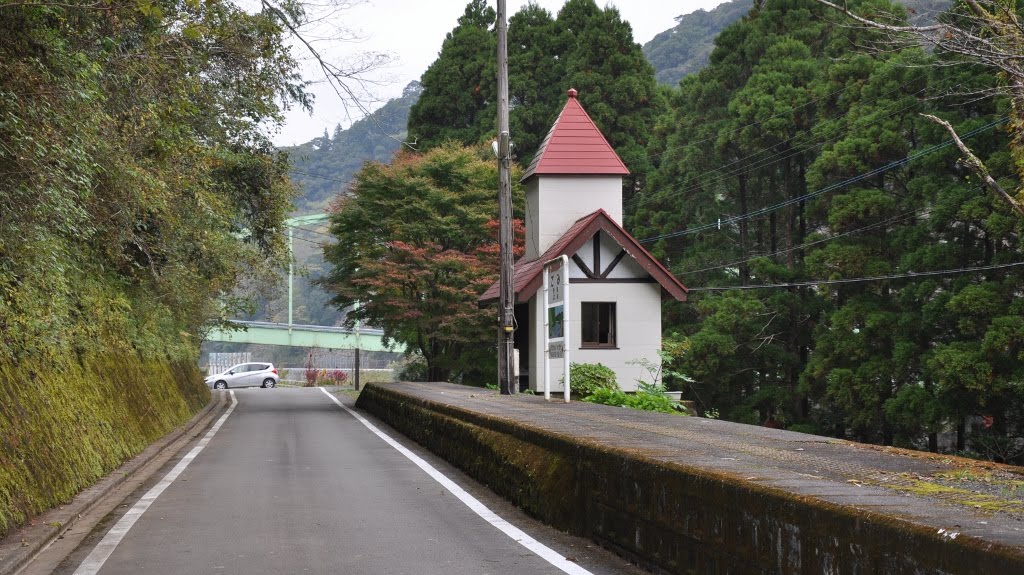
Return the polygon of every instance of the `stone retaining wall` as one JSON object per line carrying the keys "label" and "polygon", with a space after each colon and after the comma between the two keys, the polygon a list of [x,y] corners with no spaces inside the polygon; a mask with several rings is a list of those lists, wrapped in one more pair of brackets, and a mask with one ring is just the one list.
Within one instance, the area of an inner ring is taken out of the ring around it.
{"label": "stone retaining wall", "polygon": [[641,450],[601,445],[409,395],[386,386],[369,385],[356,404],[455,465],[544,522],[577,535],[587,537],[641,563],[669,573],[858,574],[995,574],[1024,573],[1024,565],[1019,550],[968,538],[953,539],[937,536],[933,529],[882,514],[796,495],[718,472],[658,461],[644,456]]}

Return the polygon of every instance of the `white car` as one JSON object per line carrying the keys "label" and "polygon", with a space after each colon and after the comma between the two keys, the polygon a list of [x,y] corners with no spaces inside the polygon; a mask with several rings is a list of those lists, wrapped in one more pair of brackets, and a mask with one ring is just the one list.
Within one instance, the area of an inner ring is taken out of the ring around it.
{"label": "white car", "polygon": [[222,389],[242,387],[252,387],[273,388],[277,385],[279,378],[277,370],[272,363],[262,362],[250,362],[233,366],[221,373],[210,375],[205,378],[205,383],[215,389]]}

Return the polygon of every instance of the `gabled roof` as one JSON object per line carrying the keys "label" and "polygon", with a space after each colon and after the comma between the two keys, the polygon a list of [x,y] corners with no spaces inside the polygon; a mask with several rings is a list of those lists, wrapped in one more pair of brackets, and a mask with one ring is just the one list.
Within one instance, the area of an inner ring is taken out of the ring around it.
{"label": "gabled roof", "polygon": [[559,116],[549,131],[523,176],[522,181],[539,174],[586,175],[590,174],[609,175],[628,175],[629,171],[600,131],[578,102],[576,89],[569,89],[568,99]]}
{"label": "gabled roof", "polygon": [[[566,255],[570,257],[578,251],[599,231],[603,231],[612,238],[670,295],[680,301],[685,301],[688,289],[603,210],[598,210],[578,220],[538,258],[530,260],[521,259],[514,264],[514,288],[515,300],[521,303],[527,301],[541,288],[543,281],[543,264],[562,255]],[[496,282],[478,298],[478,304],[482,307],[498,300],[500,291],[500,283]]]}

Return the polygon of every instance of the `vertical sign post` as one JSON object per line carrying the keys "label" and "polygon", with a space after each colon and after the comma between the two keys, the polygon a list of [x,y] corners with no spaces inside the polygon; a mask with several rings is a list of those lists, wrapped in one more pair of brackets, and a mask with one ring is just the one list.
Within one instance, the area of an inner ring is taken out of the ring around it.
{"label": "vertical sign post", "polygon": [[563,359],[564,373],[563,399],[567,404],[570,399],[570,375],[569,310],[568,289],[569,281],[568,256],[564,255],[545,263],[543,279],[544,305],[544,391],[545,399],[550,401],[550,359]]}

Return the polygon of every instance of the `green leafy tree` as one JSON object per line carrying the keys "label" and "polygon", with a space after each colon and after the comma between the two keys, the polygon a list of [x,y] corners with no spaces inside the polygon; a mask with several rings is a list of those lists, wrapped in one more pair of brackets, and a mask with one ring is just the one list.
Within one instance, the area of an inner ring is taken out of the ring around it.
{"label": "green leafy tree", "polygon": [[[808,1],[786,0],[755,6],[747,18],[725,29],[717,39],[710,65],[695,76],[686,77],[668,100],[671,112],[658,120],[650,156],[655,166],[644,191],[626,202],[627,222],[690,286],[791,282],[804,274],[801,245],[814,225],[801,198],[807,191],[806,172],[817,151],[815,127],[842,114],[848,104],[820,100],[858,71],[862,78],[871,63],[860,57],[859,68],[845,53],[852,31],[829,28],[820,18],[821,9]],[[691,337],[692,351],[682,371],[698,380],[691,389],[708,398],[706,408],[718,408],[724,416],[745,421],[797,421],[806,416],[807,402],[798,389],[801,370],[811,351],[810,333],[820,307],[819,298],[806,289],[728,295],[699,294],[671,325]],[[780,204],[760,217],[717,226],[718,218]],[[718,369],[701,364],[712,353],[733,363]],[[703,228],[705,233],[691,233],[688,228]]]}
{"label": "green leafy tree", "polygon": [[[562,57],[563,50],[556,22],[549,11],[535,4],[528,4],[509,18],[508,35],[510,132],[513,136],[515,145],[514,153],[520,162],[529,162],[553,123],[558,112],[557,103],[563,103],[567,88]],[[496,107],[482,112],[496,114]]]}
{"label": "green leafy tree", "polygon": [[207,320],[231,311],[220,308],[217,300],[231,289],[239,276],[281,254],[282,221],[291,197],[286,161],[274,152],[266,128],[282,120],[281,105],[308,103],[284,38],[286,24],[276,12],[247,12],[229,2],[214,1],[202,3],[110,2],[100,6],[16,2],[0,7],[0,140],[0,189],[4,190],[4,207],[0,229],[0,322],[6,335],[0,342],[3,358],[44,353],[47,348],[73,349],[85,355],[99,351],[131,350],[146,355],[192,357]]}
{"label": "green leafy tree", "polygon": [[[691,348],[676,364],[693,379],[686,392],[732,420],[784,425],[881,443],[936,447],[937,432],[954,427],[963,432],[971,415],[991,416],[990,444],[1019,442],[1022,434],[1012,415],[1020,413],[1017,366],[1020,299],[1006,290],[1020,280],[1014,267],[912,280],[862,281],[858,278],[931,270],[997,266],[1021,261],[1020,230],[1010,209],[980,192],[980,183],[958,163],[955,148],[935,149],[949,134],[920,115],[925,112],[947,120],[960,134],[992,127],[1007,103],[949,94],[991,92],[993,77],[975,70],[934,64],[937,59],[951,64],[953,56],[910,48],[881,56],[849,51],[849,45],[868,45],[878,32],[825,26],[820,7],[806,0],[784,0],[756,5],[747,18],[721,32],[707,69],[685,79],[668,98],[672,112],[657,121],[651,156],[655,166],[644,192],[626,204],[628,221],[691,287],[719,286],[726,292],[692,292],[689,307],[670,310],[665,327],[683,333]],[[979,157],[1012,188],[1014,168],[1003,137],[987,134],[972,141]],[[729,289],[810,280],[856,281],[831,285],[765,290]],[[750,213],[767,206],[765,215],[714,226],[717,217]],[[894,10],[883,2],[866,1],[850,9]],[[920,151],[908,166],[894,164]],[[961,449],[973,447],[961,432]]]}
{"label": "green leafy tree", "polygon": [[558,14],[557,22],[561,42],[565,49],[560,59],[565,61],[565,81],[580,92],[580,102],[631,171],[633,182],[627,182],[627,190],[631,192],[640,186],[649,168],[645,150],[648,132],[660,107],[653,68],[644,56],[641,47],[633,41],[632,30],[614,7],[598,8],[593,0],[568,0]]}
{"label": "green leafy tree", "polygon": [[427,150],[451,141],[473,146],[494,133],[497,120],[496,108],[489,108],[493,112],[489,116],[484,113],[496,100],[496,37],[494,29],[497,13],[483,0],[471,0],[456,27],[446,36],[439,58],[428,67],[421,80],[423,94],[409,112],[408,136],[418,150]]}
{"label": "green leafy tree", "polygon": [[235,306],[224,297],[244,275],[273,276],[273,263],[281,254],[282,222],[292,197],[285,158],[275,153],[267,135],[281,122],[282,106],[308,103],[284,38],[288,23],[277,12],[243,9],[228,1],[111,0],[100,2],[0,2],[0,371],[4,377],[0,389],[0,535],[5,535],[32,516],[61,503],[191,417],[210,398],[196,367],[199,343],[209,322],[229,315]]}
{"label": "green leafy tree", "polygon": [[497,246],[497,167],[489,148],[468,149],[450,143],[423,154],[402,151],[390,165],[369,162],[357,176],[349,196],[341,198],[332,217],[331,232],[339,242],[325,250],[325,257],[334,267],[323,284],[335,295],[333,302],[341,308],[360,302],[359,308],[348,316],[350,322],[357,319],[384,328],[385,336],[420,354],[427,364],[427,378],[432,381],[459,380],[487,383],[496,376],[496,349],[480,342],[496,341],[496,314],[475,304],[478,296],[497,279],[499,262]]}
{"label": "green leafy tree", "polygon": [[[926,350],[929,334],[913,308],[893,297],[888,284],[870,283],[838,286],[829,292],[832,306],[816,335],[816,350],[804,374],[805,381],[816,381],[821,386],[808,393],[822,401],[816,412],[822,428],[841,434],[848,432],[863,440],[891,444],[898,439],[903,442],[938,424],[934,415],[928,423],[921,417],[916,425],[908,417],[894,418],[894,406],[908,402],[921,406],[925,397],[917,393],[922,353]],[[928,80],[924,67],[916,66],[927,56],[916,50],[876,64],[842,122],[861,127],[826,145],[809,170],[808,181],[815,188],[874,169],[879,165],[906,157],[921,140],[922,119],[916,113],[924,104],[923,92]],[[810,251],[806,261],[809,276],[836,279],[887,275],[899,268],[899,259],[906,249],[905,220],[923,200],[908,189],[908,172],[893,169],[879,177],[855,183],[840,194],[816,198],[810,209],[825,215],[829,235],[840,236]],[[837,122],[828,122],[815,129],[819,134],[836,133]],[[840,420],[823,421],[822,414],[833,414],[842,413]]]}
{"label": "green leafy tree", "polygon": [[[565,101],[567,88],[578,88],[582,104],[639,181],[648,168],[645,153],[647,134],[660,102],[651,66],[632,37],[632,30],[615,8],[599,8],[593,0],[569,0],[554,19],[542,7],[528,5],[509,19],[509,75],[510,127],[519,162],[529,162]],[[439,56],[422,77],[423,95],[410,114],[409,133],[422,151],[450,140],[470,145],[493,139],[497,125],[495,13],[481,0],[471,1],[457,27],[448,35]]]}
{"label": "green leafy tree", "polygon": [[[929,449],[937,449],[937,432],[957,428],[959,449],[966,449],[966,419],[975,414],[992,416],[1002,437],[1021,437],[1021,430],[1007,421],[1020,405],[1010,358],[1015,357],[1014,336],[1005,330],[1019,306],[1007,287],[1019,281],[1019,272],[1012,270],[953,275],[908,283],[880,282],[839,287],[829,291],[832,306],[815,333],[817,347],[803,379],[820,399],[814,417],[858,438],[889,444],[920,445],[920,437],[927,436]],[[816,201],[815,210],[826,210],[828,227],[835,236],[872,228],[826,244],[806,257],[812,275],[837,278],[895,274],[907,271],[966,268],[1020,261],[1019,232],[1010,208],[993,196],[981,195],[978,183],[957,165],[957,150],[949,149],[926,157],[909,168],[861,182],[842,195]],[[947,139],[948,133],[921,118],[922,110],[945,118],[965,132],[996,120],[1005,102],[957,96],[951,93],[987,90],[993,78],[977,70],[928,65],[935,59],[949,58],[948,53],[929,56],[916,49],[909,49],[877,66],[848,115],[867,126],[828,145],[809,172],[813,187],[869,170],[880,163],[897,160],[930,143]],[[1013,174],[1003,138],[990,136],[972,141],[980,158],[1003,174]],[[984,346],[985,339],[1009,343],[1006,347]],[[929,93],[942,95],[928,100]]]}
{"label": "green leafy tree", "polygon": [[[749,12],[754,2],[750,0],[734,0],[720,4],[711,10],[698,10],[676,17],[677,24],[672,28],[658,34],[643,46],[644,53],[655,69],[658,82],[665,85],[676,86],[684,76],[697,73],[708,64],[710,54],[714,47],[714,41],[723,29],[739,20]],[[927,26],[935,23],[935,17],[950,7],[952,0],[896,0],[896,3],[906,8],[909,21],[914,25]]]}
{"label": "green leafy tree", "polygon": [[[1024,33],[1020,25],[1022,10],[1017,0],[966,0],[955,2],[950,10],[936,23],[929,25],[909,25],[903,20],[894,21],[886,14],[859,14],[858,7],[840,6],[827,0],[817,0],[822,4],[845,14],[857,22],[885,34],[881,43],[887,49],[904,44],[923,45],[950,56],[953,62],[985,68],[1001,80],[997,85],[990,87],[991,92],[1007,97],[1011,103],[1007,113],[1012,138],[1008,145],[1019,179],[1024,179],[1024,111],[1021,106],[1024,96],[1024,67],[1021,62],[1024,51]],[[962,142],[956,142],[966,165],[971,169],[992,194],[1012,208],[1020,217],[1024,217],[1024,190],[1018,189],[1015,194],[1005,189],[978,155]],[[958,134],[951,124],[936,116],[928,116],[931,120],[942,126],[956,139]],[[942,61],[936,60],[935,65],[942,65]]]}

